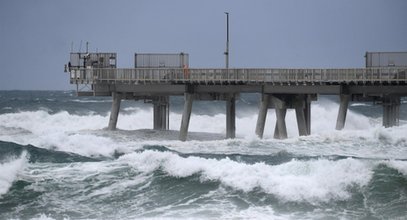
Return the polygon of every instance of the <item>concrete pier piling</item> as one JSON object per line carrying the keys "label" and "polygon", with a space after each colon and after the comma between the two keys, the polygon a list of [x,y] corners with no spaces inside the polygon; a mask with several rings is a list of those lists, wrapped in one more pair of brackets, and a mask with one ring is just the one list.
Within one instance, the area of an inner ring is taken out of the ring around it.
{"label": "concrete pier piling", "polygon": [[271,97],[267,94],[262,94],[262,96],[260,102],[258,118],[257,120],[255,134],[260,138],[264,137],[263,136],[265,125],[268,110],[269,104],[269,97]]}
{"label": "concrete pier piling", "polygon": [[382,106],[383,104],[383,126],[387,128],[390,127],[399,125],[400,103],[400,97],[396,96],[384,96]]}
{"label": "concrete pier piling", "polygon": [[296,116],[299,134],[301,136],[305,136],[311,134],[311,102],[314,96],[306,94],[304,95],[297,95],[287,94],[278,96],[269,94],[262,94],[262,98],[260,102],[259,112],[256,127],[256,135],[262,138],[263,136],[266,118],[267,116],[267,110],[270,108],[274,108],[276,113],[276,123],[274,133],[274,138],[279,139],[283,139],[287,138],[287,131],[285,119],[287,111],[287,109],[295,109]]}
{"label": "concrete pier piling", "polygon": [[[301,136],[305,136],[309,135],[308,125],[309,119],[307,122],[305,113],[306,111],[306,101],[303,97],[302,99],[297,99],[294,104],[297,122],[298,129],[300,137]],[[308,114],[308,111],[307,112]]]}
{"label": "concrete pier piling", "polygon": [[184,141],[186,141],[187,137],[189,124],[192,108],[193,98],[193,94],[189,93],[185,93],[184,96],[185,101],[181,124],[180,132],[179,136],[179,140]]}
{"label": "concrete pier piling", "polygon": [[235,112],[236,110],[236,97],[239,94],[233,93],[224,93],[220,94],[204,93],[199,93],[201,94],[190,92],[186,92],[184,95],[185,99],[184,108],[181,125],[179,139],[184,142],[187,138],[189,123],[191,115],[192,107],[192,103],[194,100],[201,101],[209,101],[218,100],[225,101],[226,107],[226,138],[235,138],[236,128],[236,122],[235,124],[236,116]]}
{"label": "concrete pier piling", "polygon": [[274,138],[279,139],[286,139],[287,137],[287,131],[286,127],[285,118],[287,110],[286,101],[275,96],[271,96],[271,101],[274,106],[276,114],[276,126],[274,134]]}
{"label": "concrete pier piling", "polygon": [[159,96],[153,100],[153,129],[156,130],[168,130],[169,128],[169,97],[163,96]]}
{"label": "concrete pier piling", "polygon": [[[305,101],[305,105],[303,110],[304,112],[306,127],[307,131],[307,135],[310,135],[311,133],[311,106],[312,96],[310,95],[306,95]],[[316,97],[314,97],[315,99],[316,101]]]}
{"label": "concrete pier piling", "polygon": [[[257,120],[255,134],[261,138],[263,138],[266,119],[269,108],[274,108],[276,115],[276,122],[274,134],[274,138],[279,139],[283,139],[287,138],[287,130],[285,118],[288,109],[294,109],[296,117],[299,136],[311,135],[311,102],[317,99],[316,94],[277,94],[263,93],[260,101],[259,112]],[[198,93],[185,91],[184,96],[185,100],[179,136],[179,140],[183,141],[187,140],[188,131],[192,108],[192,104],[194,100],[221,100],[226,102],[226,138],[235,138],[236,130],[236,97],[239,93],[222,93],[218,94],[208,93]],[[129,93],[115,92],[111,92],[112,100],[112,105],[108,127],[109,130],[115,130],[117,126],[119,112],[122,99],[133,99],[138,100],[143,99],[148,102],[153,104],[153,128],[156,130],[169,130],[169,96],[139,96]],[[336,125],[337,130],[343,129],[345,124],[347,111],[350,99],[354,100],[374,100],[382,102],[383,110],[383,126],[386,127],[398,126],[400,115],[400,96],[392,94],[383,94],[379,97],[360,96],[356,97],[349,94],[340,94],[340,103]]]}
{"label": "concrete pier piling", "polygon": [[337,119],[336,126],[336,130],[341,130],[344,128],[345,124],[348,107],[350,98],[350,95],[346,94],[341,94],[340,97],[340,104]]}
{"label": "concrete pier piling", "polygon": [[279,109],[277,108],[275,109],[276,113],[276,119],[277,117],[275,129],[274,136],[275,139],[285,139],[288,137],[287,132],[285,118],[287,110],[287,108],[285,108]]}
{"label": "concrete pier piling", "polygon": [[236,129],[235,122],[235,110],[236,106],[235,105],[236,99],[234,94],[229,94],[226,99],[226,138],[235,138]]}
{"label": "concrete pier piling", "polygon": [[122,96],[121,94],[116,92],[112,92],[112,97],[113,99],[111,112],[109,122],[108,129],[111,130],[115,130],[117,125],[119,110],[120,112],[120,107]]}

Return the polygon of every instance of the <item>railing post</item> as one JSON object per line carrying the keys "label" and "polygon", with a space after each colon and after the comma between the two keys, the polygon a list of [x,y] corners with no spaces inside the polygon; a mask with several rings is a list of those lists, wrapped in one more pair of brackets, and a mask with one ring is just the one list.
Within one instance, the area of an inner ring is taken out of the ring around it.
{"label": "railing post", "polygon": [[311,77],[310,81],[313,85],[315,83],[315,79],[318,72],[320,72],[320,70],[318,69],[314,69],[311,75]]}
{"label": "railing post", "polygon": [[265,70],[263,68],[263,82],[265,82],[266,76]]}
{"label": "railing post", "polygon": [[345,83],[349,83],[348,77],[349,69],[346,69],[345,72]]}
{"label": "railing post", "polygon": [[298,74],[299,70],[296,70],[295,73],[295,81],[298,86]]}
{"label": "railing post", "polygon": [[281,71],[281,69],[279,69],[279,76],[280,86],[282,84]]}
{"label": "railing post", "polygon": [[141,71],[143,84],[145,84],[145,71],[143,70],[139,70]]}
{"label": "railing post", "polygon": [[399,72],[398,71],[394,71],[396,72],[396,82],[398,85],[399,81]]}

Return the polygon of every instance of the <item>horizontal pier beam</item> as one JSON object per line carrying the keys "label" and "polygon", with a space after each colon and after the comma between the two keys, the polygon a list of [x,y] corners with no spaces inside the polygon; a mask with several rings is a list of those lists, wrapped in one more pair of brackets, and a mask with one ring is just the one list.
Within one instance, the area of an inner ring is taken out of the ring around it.
{"label": "horizontal pier beam", "polygon": [[183,95],[187,90],[187,86],[185,85],[159,84],[144,84],[136,85],[126,84],[116,83],[115,88],[116,91],[120,92],[135,93],[143,95],[175,95]]}
{"label": "horizontal pier beam", "polygon": [[325,94],[330,95],[335,94],[339,94],[341,90],[341,85],[264,85],[263,91],[264,93],[279,94]]}
{"label": "horizontal pier beam", "polygon": [[281,94],[308,94],[331,95],[338,95],[343,94],[343,90],[345,87],[347,91],[346,93],[356,97],[358,96],[366,98],[370,96],[382,96],[382,94],[391,94],[401,96],[407,96],[407,85],[277,85],[267,84],[265,85],[261,83],[257,84],[243,85],[206,85],[184,84],[150,84],[140,85],[120,84],[118,81],[117,84],[97,84],[93,85],[93,91],[78,91],[78,96],[110,96],[112,92],[118,92],[132,94],[136,96],[164,96],[168,95],[181,96],[186,92],[192,92],[195,94],[213,94],[218,93],[222,94],[229,93],[258,93]]}

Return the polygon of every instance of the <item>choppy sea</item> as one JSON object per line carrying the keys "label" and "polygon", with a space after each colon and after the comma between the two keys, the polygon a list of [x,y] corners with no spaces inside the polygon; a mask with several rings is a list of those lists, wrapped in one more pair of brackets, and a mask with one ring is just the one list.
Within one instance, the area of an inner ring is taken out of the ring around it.
{"label": "choppy sea", "polygon": [[225,102],[194,102],[190,124],[189,141],[181,142],[177,140],[183,108],[183,97],[171,98],[170,131],[152,131],[152,104],[128,100],[123,102],[116,131],[106,131],[112,98],[90,97],[76,97],[74,91],[0,91],[0,219],[407,219],[407,99],[402,99],[400,127],[384,128],[381,123],[382,107],[371,103],[351,103],[344,131],[335,131],[335,126],[338,109],[337,97],[321,96],[312,105],[312,135],[304,137],[298,135],[294,111],[288,111],[286,118],[289,138],[285,140],[274,140],[275,113],[270,109],[266,123],[264,139],[257,138],[254,133],[256,124],[259,94],[241,95],[237,101],[236,138],[225,140]]}

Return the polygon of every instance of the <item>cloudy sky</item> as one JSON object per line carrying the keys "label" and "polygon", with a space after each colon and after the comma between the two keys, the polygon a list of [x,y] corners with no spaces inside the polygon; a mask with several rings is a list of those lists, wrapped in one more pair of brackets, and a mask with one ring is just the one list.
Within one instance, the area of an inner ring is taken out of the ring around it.
{"label": "cloudy sky", "polygon": [[63,65],[68,62],[70,49],[85,51],[85,41],[89,41],[90,51],[109,52],[118,52],[118,67],[132,67],[134,52],[186,52],[190,54],[190,67],[224,67],[225,38],[226,32],[225,11],[230,12],[230,67],[364,67],[364,52],[369,51],[407,51],[407,0],[263,0],[207,0],[203,1],[187,0],[88,0],[84,1],[74,0],[59,1],[51,0],[0,0],[0,90],[26,89],[45,90],[66,90],[75,88],[69,83],[67,74],[63,72]]}

